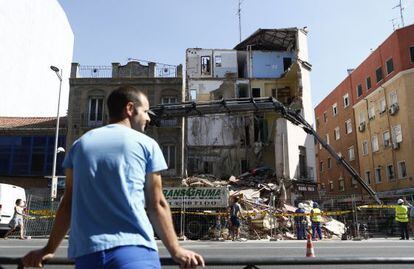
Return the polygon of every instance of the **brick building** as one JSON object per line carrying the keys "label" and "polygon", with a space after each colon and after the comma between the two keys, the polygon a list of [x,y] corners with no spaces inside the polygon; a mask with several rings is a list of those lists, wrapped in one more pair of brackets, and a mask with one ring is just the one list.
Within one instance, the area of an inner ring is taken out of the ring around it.
{"label": "brick building", "polygon": [[[401,195],[414,195],[414,181],[412,181],[414,173],[414,108],[410,103],[414,98],[414,94],[411,90],[414,86],[414,24],[395,31],[355,69],[351,71],[345,80],[328,95],[315,109],[318,133],[324,137],[329,138],[329,142],[337,152],[341,152],[344,158],[350,161],[353,146],[354,159],[351,163],[371,187],[378,192],[380,197],[393,199]],[[318,171],[318,180],[320,187],[331,193],[355,193],[351,180],[346,177],[340,169],[328,168],[329,157],[326,151],[318,147],[317,155]],[[349,106],[345,107],[345,95],[349,100]],[[348,128],[353,129],[350,134],[345,133]],[[347,127],[349,118],[351,127]],[[346,182],[340,184],[344,177]],[[333,136],[338,136],[337,141]]]}

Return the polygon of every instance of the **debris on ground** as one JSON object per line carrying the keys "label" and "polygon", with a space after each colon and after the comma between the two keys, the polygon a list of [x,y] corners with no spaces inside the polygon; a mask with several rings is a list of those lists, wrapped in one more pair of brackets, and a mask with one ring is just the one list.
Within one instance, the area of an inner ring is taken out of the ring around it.
{"label": "debris on ground", "polygon": [[[232,175],[227,180],[223,180],[208,174],[201,174],[189,177],[182,180],[182,185],[190,187],[220,187],[227,186],[231,197],[238,196],[243,212],[243,217],[241,221],[240,234],[241,238],[253,240],[261,239],[280,240],[292,240],[296,239],[296,229],[293,215],[288,215],[295,212],[297,208],[287,202],[287,189],[289,189],[294,179],[278,178],[275,174],[272,169],[265,167],[260,167],[236,176]],[[345,232],[345,225],[341,222],[331,217],[326,216],[322,216],[322,231],[325,238],[340,238]],[[219,228],[214,226],[210,227],[208,235],[205,239],[216,240],[225,240],[230,239],[229,222],[228,220],[225,225],[219,225]],[[305,213],[310,213],[312,209],[313,201],[303,201]],[[305,217],[307,231],[311,229],[311,219],[309,215]]]}

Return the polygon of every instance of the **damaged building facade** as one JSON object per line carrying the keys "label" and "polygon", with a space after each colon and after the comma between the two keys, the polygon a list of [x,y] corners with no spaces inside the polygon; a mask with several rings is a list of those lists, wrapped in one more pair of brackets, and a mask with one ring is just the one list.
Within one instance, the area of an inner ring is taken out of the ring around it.
{"label": "damaged building facade", "polygon": [[[307,121],[313,125],[313,113],[311,103],[310,72],[312,66],[308,63],[307,42],[307,33],[305,29],[289,28],[285,29],[260,29],[231,49],[211,49],[191,48],[186,50],[186,96],[189,101],[203,101],[236,98],[255,98],[272,96],[286,105],[297,108]],[[253,112],[242,114],[219,114],[188,118],[186,130],[187,162],[187,170],[189,174],[209,173],[222,177],[239,174],[255,167],[268,167],[274,169],[277,177],[304,180],[314,180],[314,140],[301,129],[275,113]]]}

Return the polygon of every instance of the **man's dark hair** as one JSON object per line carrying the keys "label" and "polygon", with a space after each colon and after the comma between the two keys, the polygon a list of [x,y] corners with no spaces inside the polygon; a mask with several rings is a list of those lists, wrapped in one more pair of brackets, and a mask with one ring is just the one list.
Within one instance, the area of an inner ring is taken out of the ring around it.
{"label": "man's dark hair", "polygon": [[19,205],[22,200],[23,199],[17,199],[15,202],[16,205]]}
{"label": "man's dark hair", "polygon": [[111,120],[122,120],[124,117],[123,113],[124,109],[128,102],[134,102],[136,106],[142,106],[142,96],[146,96],[142,92],[129,85],[123,85],[111,92],[107,100],[107,104],[108,108],[109,116]]}

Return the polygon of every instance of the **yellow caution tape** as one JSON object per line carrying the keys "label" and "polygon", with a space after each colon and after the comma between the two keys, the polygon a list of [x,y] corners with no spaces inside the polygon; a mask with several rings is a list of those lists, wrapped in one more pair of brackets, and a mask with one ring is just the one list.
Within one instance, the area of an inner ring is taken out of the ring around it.
{"label": "yellow caution tape", "polygon": [[384,209],[382,208],[390,209],[394,209],[395,207],[395,205],[362,205],[364,206],[359,206],[356,208],[361,209]]}

